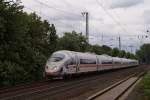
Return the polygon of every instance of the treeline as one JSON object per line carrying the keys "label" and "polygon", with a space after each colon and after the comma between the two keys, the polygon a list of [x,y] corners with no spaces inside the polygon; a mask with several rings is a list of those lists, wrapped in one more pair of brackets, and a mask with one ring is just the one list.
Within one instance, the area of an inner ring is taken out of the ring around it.
{"label": "treeline", "polygon": [[132,54],[124,51],[120,51],[116,48],[112,49],[110,47],[106,46],[91,45],[86,42],[86,38],[79,33],[74,32],[68,32],[64,33],[64,36],[59,38],[56,33],[56,30],[54,24],[49,24],[48,21],[42,19],[34,13],[29,14],[23,11],[23,6],[22,6],[18,3],[14,2],[11,0],[10,1],[6,0],[0,0],[0,86],[9,86],[14,85],[20,83],[29,82],[39,80],[41,80],[43,77],[44,66],[47,59],[54,51],[65,49],[70,50],[84,52],[93,52],[97,54],[104,54],[104,53],[109,55],[130,58],[134,58],[136,57]]}
{"label": "treeline", "polygon": [[139,58],[140,63],[149,64],[150,64],[150,44],[149,43],[147,44],[142,45],[138,51],[136,53],[138,60]]}
{"label": "treeline", "polygon": [[123,50],[119,50],[118,48],[113,48],[113,49],[105,45],[101,46],[97,45],[92,45],[88,44],[85,37],[80,34],[82,33],[77,33],[74,31],[70,32],[72,33],[65,32],[67,33],[64,33],[64,36],[58,39],[58,50],[62,50],[62,49],[75,51],[82,52],[89,52],[94,53],[99,55],[104,54],[106,54],[114,57],[118,57],[127,58],[136,59],[136,56],[134,54],[127,52]]}

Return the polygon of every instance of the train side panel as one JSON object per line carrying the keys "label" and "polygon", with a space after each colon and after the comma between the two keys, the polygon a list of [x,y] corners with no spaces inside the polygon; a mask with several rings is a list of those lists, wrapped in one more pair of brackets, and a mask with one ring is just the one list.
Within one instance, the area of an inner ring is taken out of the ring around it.
{"label": "train side panel", "polygon": [[[52,56],[53,59],[49,59],[47,62],[45,69],[46,74],[49,75],[53,75],[57,74],[56,76],[60,75],[62,76],[72,74],[86,73],[90,72],[99,71],[115,69],[121,68],[130,67],[138,65],[138,61],[137,60],[122,58],[117,57],[113,57],[106,55],[99,55],[88,53],[83,53],[71,51],[63,50],[65,51],[59,51],[54,53]],[[64,56],[61,61],[59,58],[63,56]],[[60,60],[59,62],[57,60]],[[53,61],[55,60],[56,60],[57,61]]]}
{"label": "train side panel", "polygon": [[98,61],[101,63],[98,63],[98,71],[107,70],[114,68],[113,67],[112,62],[113,64],[112,57],[111,56],[105,55],[102,55],[98,56]]}
{"label": "train side panel", "polygon": [[85,53],[86,54],[80,54],[79,52],[78,56],[79,62],[79,68],[78,73],[86,72],[90,72],[98,70],[97,69],[97,64],[96,55],[89,54]]}

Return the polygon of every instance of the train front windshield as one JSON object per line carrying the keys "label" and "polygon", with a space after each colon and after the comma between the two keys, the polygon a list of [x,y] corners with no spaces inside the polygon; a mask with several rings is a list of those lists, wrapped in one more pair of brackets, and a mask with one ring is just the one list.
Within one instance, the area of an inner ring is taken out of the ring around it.
{"label": "train front windshield", "polygon": [[48,61],[51,62],[58,62],[64,59],[65,57],[65,55],[64,54],[56,53],[54,54],[52,54],[52,55]]}

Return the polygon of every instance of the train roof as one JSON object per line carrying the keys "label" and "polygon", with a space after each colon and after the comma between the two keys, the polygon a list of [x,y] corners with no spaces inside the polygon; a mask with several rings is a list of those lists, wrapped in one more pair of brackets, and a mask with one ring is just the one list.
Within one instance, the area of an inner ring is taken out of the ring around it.
{"label": "train roof", "polygon": [[99,58],[106,59],[111,59],[121,61],[119,60],[131,62],[135,61],[133,62],[137,61],[136,62],[139,60],[131,59],[124,58],[114,57],[110,56],[106,54],[98,55],[94,54],[96,53],[84,52],[79,52],[66,50],[60,50],[53,53],[75,53],[81,55],[82,55],[86,54],[87,56],[90,55],[95,55],[99,57]]}

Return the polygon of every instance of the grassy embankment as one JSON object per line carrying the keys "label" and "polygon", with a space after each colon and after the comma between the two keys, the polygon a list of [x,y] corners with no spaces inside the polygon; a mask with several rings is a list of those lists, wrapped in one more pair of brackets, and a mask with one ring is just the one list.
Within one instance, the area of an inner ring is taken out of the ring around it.
{"label": "grassy embankment", "polygon": [[141,82],[140,84],[144,92],[144,93],[148,100],[150,100],[150,70],[144,77]]}

